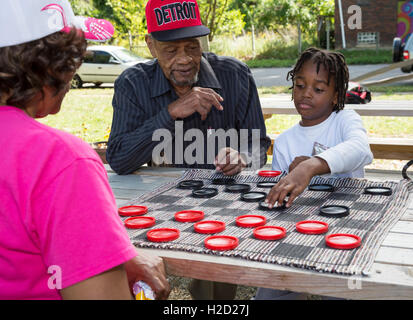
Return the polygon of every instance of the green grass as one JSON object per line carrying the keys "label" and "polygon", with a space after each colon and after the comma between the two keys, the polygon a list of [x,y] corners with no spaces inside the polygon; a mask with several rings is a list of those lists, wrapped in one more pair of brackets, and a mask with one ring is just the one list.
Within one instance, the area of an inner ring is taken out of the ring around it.
{"label": "green grass", "polygon": [[[63,103],[61,111],[56,115],[52,115],[38,121],[70,133],[80,138],[89,143],[108,140],[112,121],[112,97],[114,92],[113,88],[104,88],[100,89],[83,89],[73,90],[68,93]],[[363,117],[364,125],[370,137],[390,137],[413,138],[413,121],[407,117]],[[289,115],[272,115],[274,116],[266,121],[267,132],[270,134],[279,134],[294,125],[300,120],[299,116]],[[369,167],[377,169],[396,170],[400,171],[405,162],[397,160],[387,160],[375,159]],[[259,88],[260,96],[268,94],[289,93],[288,87],[272,87],[270,88]],[[392,94],[391,89],[385,99],[394,98],[398,95]],[[271,163],[271,158],[270,156],[267,163]],[[408,88],[402,87],[402,91]],[[407,97],[404,94],[399,96]]]}
{"label": "green grass", "polygon": [[83,89],[71,90],[66,96],[63,102],[61,110],[58,114],[49,116],[38,121],[43,123],[70,133],[80,138],[89,143],[108,140],[113,116],[112,106],[113,88],[106,89]]}
{"label": "green grass", "polygon": [[[277,47],[267,49],[267,51],[260,54],[254,59],[244,59],[245,63],[251,68],[280,67],[290,67],[294,65],[298,57],[298,51],[297,46]],[[392,51],[380,49],[377,53],[375,49],[367,49],[363,50],[337,50],[345,56],[347,65],[380,64],[388,64],[392,63]],[[311,45],[306,44],[303,48],[303,50]]]}
{"label": "green grass", "polygon": [[249,68],[269,68],[274,67],[272,68],[279,67],[293,67],[296,61],[296,59],[253,59],[245,61]]}
{"label": "green grass", "polygon": [[377,64],[392,63],[392,49],[379,49],[376,53],[376,49],[362,49],[364,50],[356,49],[350,49],[348,50],[337,50],[344,55],[346,59],[346,63],[349,65]]}
{"label": "green grass", "polygon": [[[108,140],[112,121],[112,99],[114,88],[103,88],[101,89],[85,89],[71,90],[67,95],[63,103],[61,111],[56,115],[52,115],[38,121],[48,125],[76,135],[88,143]],[[364,124],[369,136],[374,137],[396,137],[413,138],[413,121],[408,117],[363,117]],[[279,134],[294,125],[300,120],[299,116],[293,115],[274,115],[266,121],[267,131],[270,134]],[[264,95],[269,92],[272,94],[281,93],[289,93],[288,88],[284,87],[259,88],[260,96]],[[397,100],[399,98],[413,99],[413,94],[411,95],[386,95],[381,97]]]}
{"label": "green grass", "polygon": [[[368,88],[372,93],[373,97],[376,99],[383,99],[390,100],[388,99],[401,100],[408,100],[412,99],[413,91],[413,85],[405,85],[403,86],[369,86]],[[259,87],[258,90],[260,96],[279,94],[283,93],[284,94],[291,93],[290,86],[273,86],[271,87]],[[374,95],[378,93],[381,95]],[[411,93],[412,95],[408,94]]]}
{"label": "green grass", "polygon": [[[276,33],[261,33],[256,35],[255,40],[255,57],[253,51],[251,34],[248,33],[243,36],[234,37],[226,35],[216,35],[210,44],[210,51],[220,55],[234,57],[245,62],[250,68],[267,67],[290,67],[294,65],[299,55],[297,35],[294,30],[284,30],[283,37]],[[355,49],[337,50],[345,55],[347,64],[357,65],[362,64],[373,64],[392,63],[392,49],[379,49],[377,52],[375,48],[363,49]],[[144,57],[151,58],[150,53],[146,46],[144,40],[136,41],[133,51]],[[316,47],[315,41],[311,35],[303,35],[302,44],[302,51],[310,47]],[[124,39],[116,44],[129,48],[128,42]]]}
{"label": "green grass", "polygon": [[259,96],[271,95],[278,94],[284,94],[291,93],[290,87],[288,86],[273,86],[271,87],[260,87],[256,88],[258,89]]}
{"label": "green grass", "polygon": [[413,121],[408,117],[362,117],[364,125],[368,133],[369,137],[402,138],[406,138],[413,139]]}
{"label": "green grass", "polygon": [[[376,100],[395,100],[393,101],[408,100],[413,101],[413,95],[413,94],[392,94],[388,93],[390,94],[383,94],[375,96],[372,97]],[[412,108],[413,106],[413,102],[412,103]]]}
{"label": "green grass", "polygon": [[[413,121],[408,117],[362,117],[364,125],[370,137],[389,137],[409,138],[413,139]],[[373,99],[378,100],[392,100],[396,101],[405,100],[413,100],[413,86],[399,86],[395,87],[387,86],[377,86],[371,88]],[[300,118],[298,115],[274,115],[266,121],[267,132],[270,134],[279,134],[299,122]],[[291,92],[287,86],[276,86],[270,87],[258,88],[259,96],[264,97],[282,93],[285,94],[290,94]]]}
{"label": "green grass", "polygon": [[368,86],[369,90],[370,90],[374,93],[375,92],[379,93],[383,93],[387,95],[391,95],[399,93],[413,93],[413,86],[411,85],[401,85],[397,86]]}

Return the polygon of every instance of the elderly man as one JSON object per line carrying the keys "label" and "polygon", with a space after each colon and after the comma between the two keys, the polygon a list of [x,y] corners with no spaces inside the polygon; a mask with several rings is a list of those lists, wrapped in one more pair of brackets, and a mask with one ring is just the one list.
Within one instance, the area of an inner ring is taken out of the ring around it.
{"label": "elderly man", "polygon": [[[265,125],[253,76],[246,65],[232,58],[219,57],[211,53],[202,53],[199,37],[209,34],[209,29],[202,25],[196,0],[183,1],[171,0],[150,0],[146,7],[148,33],[146,41],[151,53],[156,59],[148,63],[139,64],[125,71],[116,82],[113,103],[114,111],[112,127],[108,145],[107,159],[112,168],[119,174],[127,174],[133,172],[146,163],[162,163],[180,167],[204,168],[221,170],[226,175],[237,174],[243,167],[254,165],[258,168],[266,163],[266,151],[270,145],[270,140],[266,135]],[[228,134],[224,139],[225,146],[212,145],[213,137],[222,138],[223,132],[227,133],[231,129],[236,130],[238,141],[229,144]],[[190,140],[185,133],[191,129],[199,130],[195,140]],[[164,137],[163,143],[156,133],[164,133],[160,129],[169,130],[170,140]],[[198,154],[194,158],[188,147],[195,143]],[[162,142],[165,146],[165,150],[156,149]],[[157,154],[161,159],[155,159]]]}
{"label": "elderly man", "polygon": [[[198,5],[195,0],[149,0],[146,7],[148,34],[145,39],[148,47],[155,60],[139,64],[125,71],[115,83],[115,93],[113,101],[114,113],[111,133],[108,144],[107,159],[112,168],[119,174],[131,173],[146,163],[161,163],[181,167],[216,169],[226,175],[238,174],[245,167],[250,166],[258,168],[266,164],[266,154],[271,142],[267,135],[257,90],[252,74],[247,66],[235,59],[227,57],[220,57],[212,53],[203,53],[199,37],[208,35],[210,30],[202,25]],[[195,298],[233,298],[234,289],[222,290],[215,286],[204,291],[231,292],[220,296],[216,294],[193,294]],[[215,138],[222,141],[216,145]]]}

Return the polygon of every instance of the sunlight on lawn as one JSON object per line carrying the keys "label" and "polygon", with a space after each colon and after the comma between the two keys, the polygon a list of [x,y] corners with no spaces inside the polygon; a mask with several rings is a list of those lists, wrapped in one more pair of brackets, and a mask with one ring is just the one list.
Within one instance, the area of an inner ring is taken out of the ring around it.
{"label": "sunlight on lawn", "polygon": [[[56,115],[52,115],[38,121],[50,126],[70,133],[80,138],[89,143],[108,140],[111,127],[113,112],[112,106],[113,88],[86,88],[82,89],[71,90],[67,95],[63,103],[61,111]],[[406,138],[413,139],[413,121],[408,117],[363,117],[363,121],[369,137]],[[266,120],[267,133],[271,135],[277,135],[299,122],[300,118],[298,115],[273,115],[270,119]],[[368,168],[375,168],[397,170],[401,170],[405,161],[391,160],[374,160],[374,163]]]}
{"label": "sunlight on lawn", "polygon": [[80,138],[89,143],[108,140],[111,127],[113,112],[112,106],[113,88],[97,89],[78,89],[69,91],[63,102],[61,111],[56,115],[51,115],[44,119],[40,119],[39,121],[50,126],[70,133]]}

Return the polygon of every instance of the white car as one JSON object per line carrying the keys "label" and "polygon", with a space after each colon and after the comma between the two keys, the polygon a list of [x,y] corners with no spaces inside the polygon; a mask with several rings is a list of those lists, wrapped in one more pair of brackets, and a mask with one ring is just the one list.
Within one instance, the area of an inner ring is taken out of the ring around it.
{"label": "white car", "polygon": [[93,83],[97,86],[99,86],[103,83],[114,83],[115,81],[122,72],[128,68],[138,63],[150,61],[149,59],[145,59],[122,47],[118,46],[91,46],[87,48],[88,53],[83,63],[75,75],[72,82],[72,88],[81,88],[84,83]]}

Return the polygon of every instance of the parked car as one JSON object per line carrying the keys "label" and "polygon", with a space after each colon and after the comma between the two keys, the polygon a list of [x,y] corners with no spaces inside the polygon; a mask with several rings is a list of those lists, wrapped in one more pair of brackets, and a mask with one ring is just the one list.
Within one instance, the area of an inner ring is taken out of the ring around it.
{"label": "parked car", "polygon": [[138,63],[149,61],[149,59],[145,59],[122,47],[118,46],[90,46],[87,51],[87,55],[83,63],[75,75],[72,82],[72,88],[81,88],[84,83],[93,83],[97,86],[99,86],[103,83],[113,83],[124,70]]}
{"label": "parked car", "polygon": [[[413,59],[413,38],[409,35],[404,43],[403,42],[399,37],[394,38],[393,43],[393,62],[397,62]],[[412,64],[401,68],[402,72],[409,73],[412,71],[413,67],[413,60],[412,60]]]}

